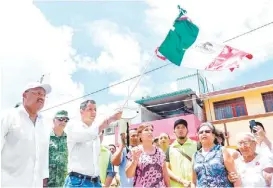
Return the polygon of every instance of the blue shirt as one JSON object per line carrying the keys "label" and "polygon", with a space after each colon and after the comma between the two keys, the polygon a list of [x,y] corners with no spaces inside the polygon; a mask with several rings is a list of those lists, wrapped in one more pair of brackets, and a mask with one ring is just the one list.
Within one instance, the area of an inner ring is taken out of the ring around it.
{"label": "blue shirt", "polygon": [[133,178],[127,178],[125,171],[127,160],[126,155],[127,157],[127,153],[126,148],[124,148],[122,154],[121,158],[121,162],[119,166],[120,183],[120,187],[133,187]]}

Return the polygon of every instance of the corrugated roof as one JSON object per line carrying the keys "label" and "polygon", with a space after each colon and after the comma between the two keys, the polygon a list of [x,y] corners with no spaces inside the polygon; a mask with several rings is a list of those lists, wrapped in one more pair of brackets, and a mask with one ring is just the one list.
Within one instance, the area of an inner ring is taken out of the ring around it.
{"label": "corrugated roof", "polygon": [[136,100],[135,102],[139,104],[143,104],[143,103],[155,100],[162,99],[174,96],[186,94],[190,94],[194,92],[190,89],[184,89],[182,90],[176,91],[171,93],[167,93],[160,95],[151,97],[143,98],[145,99]]}

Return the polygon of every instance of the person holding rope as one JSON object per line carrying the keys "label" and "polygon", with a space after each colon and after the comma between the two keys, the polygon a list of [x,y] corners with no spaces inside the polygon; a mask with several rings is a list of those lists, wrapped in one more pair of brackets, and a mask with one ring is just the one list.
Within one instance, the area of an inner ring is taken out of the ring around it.
{"label": "person holding rope", "polygon": [[80,107],[81,121],[72,122],[68,123],[66,131],[67,135],[68,157],[68,175],[65,181],[65,187],[102,187],[100,179],[99,161],[100,147],[100,140],[99,135],[103,129],[108,128],[109,124],[120,119],[121,119],[122,114],[121,110],[105,120],[98,126],[94,121],[96,117],[96,102],[93,100],[87,100],[81,103]]}
{"label": "person holding rope", "polygon": [[[127,178],[125,171],[126,168],[127,158],[126,159],[127,153],[125,133],[122,133],[120,136],[122,141],[119,147],[112,157],[112,164],[116,166],[119,166],[119,170],[120,182],[121,183],[120,187],[122,188],[129,187],[133,187],[133,178]],[[130,145],[128,149],[130,150],[138,145],[138,139],[137,129],[131,129],[129,132],[129,136],[130,140],[129,143]]]}

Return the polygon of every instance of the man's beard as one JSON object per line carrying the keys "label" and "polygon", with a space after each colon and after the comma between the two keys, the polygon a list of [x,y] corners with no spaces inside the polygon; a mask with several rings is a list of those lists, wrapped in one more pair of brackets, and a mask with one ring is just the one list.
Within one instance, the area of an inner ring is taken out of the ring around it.
{"label": "man's beard", "polygon": [[187,137],[185,136],[184,136],[177,137],[181,140],[183,140]]}

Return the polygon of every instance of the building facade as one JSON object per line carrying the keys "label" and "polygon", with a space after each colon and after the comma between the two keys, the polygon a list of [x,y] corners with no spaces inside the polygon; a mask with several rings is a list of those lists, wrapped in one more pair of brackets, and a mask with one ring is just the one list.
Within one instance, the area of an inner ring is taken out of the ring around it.
{"label": "building facade", "polygon": [[240,132],[249,132],[249,121],[253,119],[260,122],[264,125],[267,135],[269,139],[273,140],[273,79],[271,80],[263,81],[249,84],[242,86],[227,89],[208,93],[201,96],[204,102],[204,107],[206,120],[213,123],[217,128],[228,131],[230,135],[229,144],[232,146],[236,145],[236,134]]}

